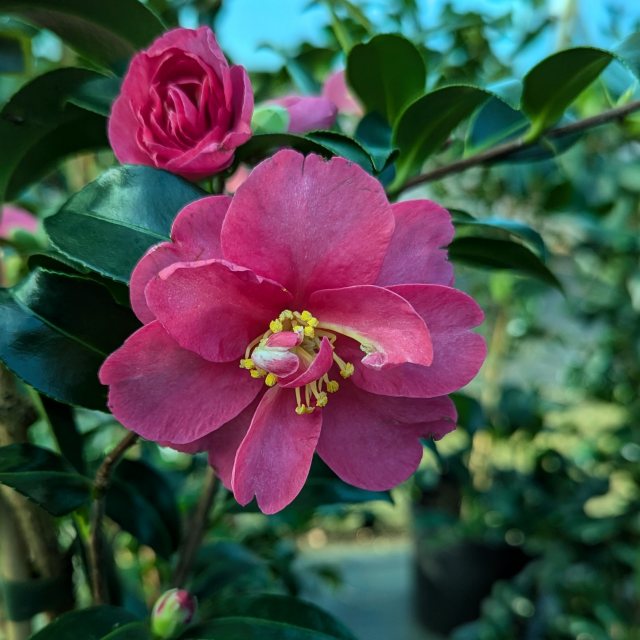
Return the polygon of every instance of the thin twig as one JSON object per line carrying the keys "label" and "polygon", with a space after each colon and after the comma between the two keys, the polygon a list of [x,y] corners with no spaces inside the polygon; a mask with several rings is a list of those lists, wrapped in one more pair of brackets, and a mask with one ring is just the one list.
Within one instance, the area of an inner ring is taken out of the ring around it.
{"label": "thin twig", "polygon": [[103,547],[102,522],[105,512],[105,498],[114,468],[121,459],[125,452],[135,444],[138,439],[138,435],[134,433],[128,433],[112,451],[106,455],[95,475],[93,501],[90,525],[89,548],[89,565],[94,604],[108,604],[108,592],[102,565]]}
{"label": "thin twig", "polygon": [[183,587],[188,576],[196,553],[203,539],[208,520],[208,515],[212,506],[216,490],[216,478],[215,473],[211,467],[208,467],[203,489],[201,496],[189,525],[189,529],[186,537],[184,540],[179,553],[179,559],[173,576],[172,583],[173,587]]}
{"label": "thin twig", "polygon": [[[444,165],[433,170],[409,179],[402,185],[393,191],[390,195],[396,196],[408,189],[424,183],[435,181],[450,175],[462,172],[472,167],[485,164],[489,164],[508,157],[520,151],[534,146],[540,138],[527,141],[524,137],[502,144],[466,158]],[[590,117],[559,127],[549,130],[540,137],[548,139],[559,139],[575,133],[621,119],[630,114],[640,110],[640,99]]]}

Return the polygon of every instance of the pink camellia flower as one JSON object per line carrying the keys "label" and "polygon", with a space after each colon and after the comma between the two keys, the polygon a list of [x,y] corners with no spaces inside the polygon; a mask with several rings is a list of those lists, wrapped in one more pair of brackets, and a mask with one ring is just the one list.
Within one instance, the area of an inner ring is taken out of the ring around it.
{"label": "pink camellia flower", "polygon": [[5,205],[0,212],[0,238],[9,238],[15,231],[22,230],[26,231],[30,233],[35,233],[38,229],[38,219],[31,213],[21,208],[10,205]]}
{"label": "pink camellia flower", "polygon": [[453,274],[444,249],[454,235],[449,213],[427,199],[390,205],[378,181],[341,157],[328,160],[285,149],[258,165],[233,196],[211,196],[191,203],[176,216],[170,241],[150,249],[137,265],[131,277],[131,302],[143,326],[106,360],[100,372],[101,383],[109,385],[109,406],[117,419],[143,437],[189,452],[208,450],[211,465],[243,506],[255,497],[263,513],[274,513],[292,502],[304,484],[315,451],[345,482],[370,490],[385,490],[409,478],[422,459],[421,437],[440,438],[455,427],[456,411],[446,395],[471,381],[485,358],[484,339],[469,330],[481,322],[483,314],[471,297],[451,287]]}
{"label": "pink camellia flower", "polygon": [[223,170],[231,164],[235,148],[247,141],[251,135],[250,123],[253,110],[253,94],[247,73],[242,66],[229,66],[211,30],[206,26],[195,30],[178,28],[164,34],[146,50],[134,56],[125,77],[120,94],[113,105],[108,130],[110,143],[119,162],[148,165],[167,170],[191,180],[198,180]]}
{"label": "pink camellia flower", "polygon": [[363,112],[362,107],[353,96],[348,87],[344,70],[339,70],[329,75],[324,83],[322,91],[322,96],[335,104],[340,113],[362,116]]}
{"label": "pink camellia flower", "polygon": [[303,133],[314,130],[331,128],[336,120],[338,109],[332,101],[324,97],[318,96],[303,96],[292,95],[272,100],[267,104],[274,104],[284,107],[289,115],[288,133]]}

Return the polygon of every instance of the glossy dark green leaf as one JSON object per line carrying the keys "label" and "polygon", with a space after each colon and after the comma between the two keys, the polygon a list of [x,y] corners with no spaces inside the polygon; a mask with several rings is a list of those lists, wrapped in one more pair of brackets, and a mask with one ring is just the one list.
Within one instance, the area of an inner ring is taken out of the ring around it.
{"label": "glossy dark green leaf", "polygon": [[392,147],[392,131],[390,127],[384,119],[376,113],[369,113],[359,123],[355,135],[356,140],[365,148],[372,158],[375,170],[378,173],[382,172],[397,156],[398,150]]}
{"label": "glossy dark green leaf", "polygon": [[112,104],[120,91],[122,79],[118,77],[100,77],[91,79],[77,87],[70,96],[69,102],[90,111],[92,111],[103,116],[109,116]]}
{"label": "glossy dark green leaf", "polygon": [[72,259],[99,273],[124,283],[128,282],[133,267],[149,247],[168,239],[172,222],[177,214],[186,204],[207,195],[204,191],[192,184],[170,173],[144,166],[125,166],[110,169],[70,198],[55,215],[46,219],[45,228],[52,242],[58,250]]}
{"label": "glossy dark green leaf", "polygon": [[630,35],[621,43],[617,46],[613,52],[618,60],[623,64],[640,80],[640,32],[635,32]]}
{"label": "glossy dark green leaf", "polygon": [[0,290],[0,359],[19,377],[42,393],[62,402],[97,409],[105,409],[106,388],[99,384],[97,371],[107,355],[116,349],[139,325],[131,311],[115,303],[107,289],[93,281],[77,276],[55,273],[37,269],[18,285],[10,290]]}
{"label": "glossy dark green leaf", "polygon": [[180,636],[181,639],[200,640],[335,640],[340,637],[285,623],[246,617],[229,617],[216,620],[193,628],[186,634]]}
{"label": "glossy dark green leaf", "polygon": [[21,38],[8,34],[3,34],[0,34],[0,73],[13,73],[17,74],[25,72],[25,59],[23,43]]}
{"label": "glossy dark green leaf", "polygon": [[457,230],[481,230],[485,231],[489,234],[499,232],[507,234],[517,239],[523,240],[528,244],[533,247],[540,257],[546,259],[547,251],[546,245],[541,235],[534,229],[528,225],[517,221],[498,218],[492,218],[476,219],[464,212],[456,210],[449,210],[452,214],[453,222]]}
{"label": "glossy dark green leaf", "polygon": [[3,108],[0,114],[0,139],[2,143],[2,161],[0,165],[0,200],[7,199],[7,189],[13,198],[19,190],[38,179],[59,160],[70,153],[93,148],[106,144],[106,122],[103,118],[67,103],[69,96],[80,86],[89,80],[103,77],[94,71],[76,68],[63,68],[46,73],[34,79],[21,88]]}
{"label": "glossy dark green leaf", "polygon": [[369,173],[373,173],[373,161],[369,155],[358,142],[340,133],[327,131],[313,131],[304,136],[288,133],[255,135],[245,144],[238,149],[236,155],[236,162],[246,161],[253,163],[265,158],[281,148],[291,148],[304,153],[315,153],[325,157],[342,156],[360,165]]}
{"label": "glossy dark green leaf", "polygon": [[107,635],[103,636],[101,640],[154,640],[154,637],[151,633],[148,622],[133,622],[116,629]]}
{"label": "glossy dark green leaf", "polygon": [[14,14],[33,24],[51,30],[79,53],[96,63],[106,66],[121,65],[139,49],[146,47],[154,39],[162,33],[164,29],[159,19],[138,0],[108,0],[108,2],[98,2],[83,0],[0,0],[0,12]]}
{"label": "glossy dark green leaf", "polygon": [[537,64],[524,78],[521,110],[531,119],[532,124],[527,136],[531,139],[538,137],[543,131],[556,122],[575,99],[594,81],[613,59],[613,55],[608,51],[587,47],[578,47],[556,53]]}
{"label": "glossy dark green leaf", "polygon": [[116,469],[115,475],[106,497],[106,514],[135,537],[140,543],[150,546],[162,557],[167,558],[177,549],[180,539],[180,517],[177,507],[173,490],[161,473],[142,461],[122,460]]}
{"label": "glossy dark green leaf", "polygon": [[465,150],[467,154],[477,153],[489,147],[521,135],[528,129],[530,122],[521,111],[512,107],[504,101],[497,97],[492,97],[478,110],[469,126],[465,146]]}
{"label": "glossy dark green leaf", "polygon": [[332,638],[343,640],[355,640],[353,634],[341,623],[319,607],[300,599],[288,596],[270,595],[263,595],[225,599],[217,605],[214,614],[225,618],[232,617],[252,618],[281,623],[325,634]]}
{"label": "glossy dark green leaf", "polygon": [[33,578],[21,581],[13,580],[0,582],[0,591],[6,616],[9,620],[22,621],[29,620],[39,613],[47,611],[67,611],[74,606],[74,593],[71,577],[68,573],[54,578]]}
{"label": "glossy dark green leaf", "polygon": [[[126,625],[137,622],[136,616],[122,608],[110,606],[99,606],[70,612],[58,618],[40,631],[32,636],[30,640],[103,640],[114,637],[110,635]],[[119,636],[123,640],[128,636]]]}
{"label": "glossy dark green leaf", "polygon": [[92,488],[91,481],[78,473],[58,455],[51,451],[29,444],[12,444],[0,448],[0,483],[11,487],[42,507],[54,516],[60,516],[68,514],[89,500]]}
{"label": "glossy dark green leaf", "polygon": [[47,419],[59,448],[64,458],[80,473],[86,473],[83,445],[83,439],[78,429],[72,407],[58,402],[44,395],[39,398]]}
{"label": "glossy dark green leaf", "polygon": [[454,240],[448,247],[449,256],[452,260],[478,267],[509,270],[536,278],[562,291],[562,286],[556,277],[535,253],[523,244],[509,240],[480,237],[462,237]]}
{"label": "glossy dark green leaf", "polygon": [[368,112],[376,112],[392,125],[405,106],[420,95],[424,90],[426,79],[426,69],[424,61],[418,49],[406,38],[395,34],[383,34],[376,36],[366,43],[353,46],[347,58],[346,74],[349,84],[365,106]]}
{"label": "glossy dark green leaf", "polygon": [[393,143],[400,151],[397,163],[397,172],[394,186],[402,184],[412,173],[418,169],[430,155],[439,149],[459,124],[468,117],[484,102],[491,97],[490,93],[477,87],[461,85],[443,87],[427,94],[413,102],[403,111],[394,128]]}

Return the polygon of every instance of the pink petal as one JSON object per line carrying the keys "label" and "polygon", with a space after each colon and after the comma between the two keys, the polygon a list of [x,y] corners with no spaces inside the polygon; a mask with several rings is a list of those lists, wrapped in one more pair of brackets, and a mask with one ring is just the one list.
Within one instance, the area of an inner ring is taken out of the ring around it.
{"label": "pink petal", "polygon": [[293,392],[275,387],[265,393],[256,411],[247,434],[238,450],[233,471],[232,482],[235,497],[240,504],[246,505],[255,497],[259,507],[265,514],[272,514],[284,508],[298,495],[307,477],[322,424],[322,412],[318,410],[310,414],[300,415],[295,413],[295,401]]}
{"label": "pink petal", "polygon": [[289,349],[301,344],[303,337],[299,334],[292,331],[282,331],[269,335],[266,341],[266,345],[270,347],[281,347]]}
{"label": "pink petal", "polygon": [[346,82],[345,71],[341,70],[333,73],[327,77],[322,90],[322,95],[334,103],[340,113],[349,114],[360,116],[363,115],[363,110],[360,104],[355,100],[348,87]]}
{"label": "pink petal", "polygon": [[127,428],[150,440],[167,443],[185,444],[200,439],[240,413],[255,397],[262,387],[261,382],[250,378],[236,363],[212,363],[178,346],[156,321],[144,326],[127,339],[123,346],[109,356],[102,366],[99,373],[101,383],[109,386],[109,407],[114,416]]}
{"label": "pink petal", "polygon": [[[484,338],[470,330],[483,321],[483,312],[472,298],[459,290],[439,285],[398,285],[389,289],[405,298],[422,317],[429,328],[433,345],[433,363],[428,367],[411,364],[405,364],[373,372],[361,367],[356,368],[353,378],[354,383],[370,392],[384,395],[426,398],[449,394],[464,386],[474,378],[486,358],[486,348]],[[349,348],[340,349],[345,358],[358,356],[358,346],[353,342]]]}
{"label": "pink petal", "polygon": [[145,324],[156,318],[147,305],[144,290],[149,281],[164,268],[176,262],[187,262],[221,257],[220,240],[220,230],[231,199],[227,196],[209,196],[193,202],[184,207],[177,215],[172,225],[171,236],[172,242],[161,243],[149,249],[134,268],[130,280],[130,297],[133,310],[139,319]]}
{"label": "pink petal", "polygon": [[317,289],[372,283],[376,278],[393,231],[393,216],[381,184],[359,167],[341,158],[334,158],[327,161],[315,155],[304,156],[292,150],[282,150],[257,166],[236,192],[223,226],[221,240],[224,257],[281,283],[294,294],[297,303],[302,303],[305,295]]}
{"label": "pink petal", "polygon": [[335,104],[325,97],[311,96],[288,96],[281,98],[269,101],[269,104],[275,104],[284,107],[288,112],[290,117],[288,131],[292,133],[303,133],[319,129],[330,129],[335,122],[337,114],[337,108]]}
{"label": "pink petal", "polygon": [[258,276],[251,271],[224,261],[215,259],[196,262],[180,262],[163,269],[146,287],[145,294],[149,307],[168,332],[183,348],[188,349],[211,361],[223,362],[241,358],[248,344],[261,333],[266,331],[271,320],[278,316],[281,310],[290,306],[291,296],[277,283]]}
{"label": "pink petal", "polygon": [[18,230],[23,230],[34,234],[38,229],[39,223],[37,217],[24,209],[10,205],[6,205],[0,209],[0,238],[8,238],[11,233]]}
{"label": "pink petal", "polygon": [[362,363],[375,369],[389,365],[409,362],[424,365],[431,364],[433,356],[431,340],[428,329],[424,321],[406,300],[395,293],[381,287],[367,285],[324,290],[314,292],[309,299],[309,309],[318,320],[321,328],[340,333],[360,342],[366,349]]}
{"label": "pink petal", "polygon": [[256,366],[265,370],[278,376],[289,376],[297,371],[299,367],[299,360],[297,356],[286,348],[278,347],[258,346],[252,351],[251,358]]}
{"label": "pink petal", "polygon": [[302,372],[289,377],[280,379],[277,383],[284,388],[290,388],[301,387],[321,377],[330,370],[333,363],[333,349],[328,339],[323,337],[320,346],[320,348],[316,356],[306,369]]}
{"label": "pink petal", "polygon": [[428,283],[449,285],[453,284],[453,268],[447,259],[447,252],[440,247],[445,247],[453,240],[454,230],[449,213],[438,205],[428,200],[412,200],[391,205],[396,224],[395,230],[376,283],[380,285],[388,285],[408,283]]}
{"label": "pink petal", "polygon": [[423,450],[420,438],[432,436],[437,440],[455,428],[456,412],[453,403],[446,397],[427,399],[394,398],[370,394],[347,382],[337,393],[333,394],[327,406],[323,411],[323,424],[317,452],[327,465],[345,482],[364,489],[373,490],[387,490],[404,481],[417,469],[422,457]]}

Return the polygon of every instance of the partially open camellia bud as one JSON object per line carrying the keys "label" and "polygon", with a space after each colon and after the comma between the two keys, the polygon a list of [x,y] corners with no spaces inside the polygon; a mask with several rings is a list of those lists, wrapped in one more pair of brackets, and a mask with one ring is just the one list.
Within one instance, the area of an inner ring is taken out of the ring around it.
{"label": "partially open camellia bud", "polygon": [[174,588],[164,593],[157,601],[154,606],[151,617],[151,630],[155,637],[165,639],[169,639],[173,637],[192,621],[197,611],[197,599],[185,590],[176,589]]}

